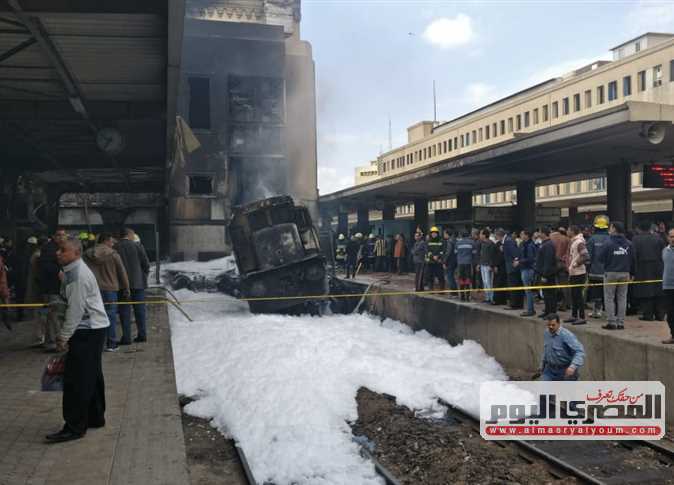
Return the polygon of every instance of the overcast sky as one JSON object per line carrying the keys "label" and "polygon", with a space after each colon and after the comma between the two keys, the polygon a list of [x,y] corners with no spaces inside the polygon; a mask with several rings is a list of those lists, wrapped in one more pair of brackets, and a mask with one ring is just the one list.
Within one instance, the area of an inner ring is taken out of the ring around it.
{"label": "overcast sky", "polygon": [[322,195],[354,184],[354,167],[366,164],[388,148],[388,120],[391,116],[393,148],[406,143],[406,128],[419,121],[433,118],[432,83],[437,82],[438,120],[448,120],[521,89],[600,59],[610,59],[609,48],[647,31],[674,32],[674,0],[608,2],[604,1],[465,1],[461,2],[414,0],[303,0],[302,37],[311,42],[316,66],[317,88],[319,190]]}

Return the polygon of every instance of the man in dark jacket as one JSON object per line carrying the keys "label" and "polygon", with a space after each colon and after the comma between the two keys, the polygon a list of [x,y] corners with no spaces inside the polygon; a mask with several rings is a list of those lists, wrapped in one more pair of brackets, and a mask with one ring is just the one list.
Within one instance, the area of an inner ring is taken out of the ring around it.
{"label": "man in dark jacket", "polygon": [[60,296],[61,286],[61,280],[60,276],[61,270],[57,257],[57,251],[66,239],[67,235],[65,229],[61,228],[57,228],[51,239],[42,247],[38,263],[38,278],[40,290],[43,296],[43,301],[48,305],[44,347],[49,351],[56,351],[56,338],[60,330],[59,315],[59,309],[62,301]]}
{"label": "man in dark jacket", "polygon": [[[531,231],[524,229],[521,233],[522,242],[521,249],[521,256],[516,265],[520,270],[521,278],[524,286],[533,286],[535,281],[535,272],[534,267],[536,262],[537,250],[536,246],[532,239]],[[526,300],[526,311],[521,314],[521,316],[535,316],[534,302],[535,290],[525,290]]]}
{"label": "man in dark jacket", "polygon": [[609,241],[609,236],[608,232],[609,224],[609,220],[607,216],[602,215],[595,217],[593,224],[594,233],[588,238],[587,247],[590,263],[588,273],[588,281],[590,285],[588,288],[587,300],[593,302],[593,311],[590,316],[593,318],[600,318],[603,306],[603,302],[604,294],[603,290],[604,268],[603,264],[600,258],[603,248]]}
{"label": "man in dark jacket", "polygon": [[494,292],[492,292],[494,275],[497,272],[496,249],[495,243],[490,240],[490,231],[487,229],[483,229],[480,234],[481,241],[480,248],[480,256],[479,261],[483,287],[485,291],[484,303],[490,304],[494,305]]}
{"label": "man in dark jacket", "polygon": [[[494,232],[496,240],[495,246],[496,250],[496,264],[497,270],[494,276],[494,288],[507,288],[507,273],[505,264],[505,260],[503,252],[503,244],[505,237],[505,231],[500,228]],[[506,305],[508,296],[506,291],[496,291],[492,300],[498,305]]]}
{"label": "man in dark jacket", "polygon": [[[456,239],[452,233],[449,230],[445,229],[443,235],[445,245],[444,254],[444,260],[443,264],[447,279],[447,285],[450,290],[456,290],[458,289],[456,281],[455,273],[457,266],[457,260],[455,250]],[[457,296],[450,292],[449,297]]]}
{"label": "man in dark jacket", "polygon": [[435,226],[431,228],[430,237],[427,243],[426,266],[426,270],[428,274],[428,281],[430,290],[434,289],[435,280],[437,280],[440,290],[445,290],[445,279],[443,270],[444,252],[445,245],[443,240],[440,236],[439,229]]}
{"label": "man in dark jacket", "polygon": [[602,328],[609,330],[623,330],[627,304],[627,295],[629,282],[634,272],[634,253],[632,244],[625,236],[625,230],[622,222],[612,222],[610,228],[610,240],[604,247],[599,259],[603,262],[605,272],[604,281],[604,297],[608,321]]}
{"label": "man in dark jacket", "polygon": [[[555,247],[553,243],[550,239],[550,228],[544,228],[539,233],[542,243],[537,253],[535,267],[536,273],[542,286],[553,286],[556,284],[557,262]],[[549,315],[556,314],[557,302],[557,295],[555,289],[543,289],[543,294],[545,306],[544,312],[539,316],[544,319]]]}
{"label": "man in dark jacket", "polygon": [[355,278],[356,267],[358,262],[358,255],[360,247],[360,244],[355,235],[352,235],[348,242],[346,246],[346,278]]}
{"label": "man in dark jacket", "polygon": [[[665,245],[662,239],[650,231],[650,226],[647,222],[639,225],[639,232],[632,240],[635,262],[635,281],[659,280],[663,272],[663,263],[661,255]],[[664,320],[666,302],[664,300],[664,294],[661,283],[634,284],[632,288],[633,296],[639,301],[639,308],[642,313],[640,320],[648,321],[659,320]]]}
{"label": "man in dark jacket", "polygon": [[411,253],[415,271],[415,291],[424,291],[424,278],[425,260],[428,249],[426,241],[424,240],[423,233],[417,231],[414,236],[414,244]]}
{"label": "man in dark jacket", "polygon": [[475,257],[476,247],[468,232],[464,231],[456,242],[455,247],[455,251],[457,260],[458,276],[458,284],[459,290],[465,290],[460,292],[460,297],[462,301],[470,301],[470,291],[473,274],[473,262]]}
{"label": "man in dark jacket", "polygon": [[119,294],[124,300],[130,297],[128,277],[120,256],[113,248],[114,242],[112,234],[104,233],[99,236],[99,244],[85,251],[83,259],[94,275],[96,279],[110,324],[107,333],[107,341],[105,349],[109,353],[117,350],[116,328],[117,324],[117,303]]}
{"label": "man in dark jacket", "polygon": [[[147,279],[150,267],[147,255],[142,245],[134,240],[134,231],[128,228],[123,230],[120,239],[115,247],[122,261],[128,277],[130,289],[130,297],[132,302],[143,302],[145,298],[145,289],[147,285]],[[134,342],[146,342],[147,337],[146,326],[146,309],[144,303],[134,303],[133,308],[138,334]],[[120,305],[119,311],[123,335],[118,345],[131,345],[131,305]]]}
{"label": "man in dark jacket", "polygon": [[[519,248],[515,239],[516,234],[514,233],[505,237],[503,244],[503,251],[505,262],[507,275],[507,282],[509,287],[520,287],[522,283],[521,279],[520,270],[514,263],[519,260],[521,256]],[[509,309],[515,310],[523,308],[523,293],[521,290],[509,291],[510,306]]]}

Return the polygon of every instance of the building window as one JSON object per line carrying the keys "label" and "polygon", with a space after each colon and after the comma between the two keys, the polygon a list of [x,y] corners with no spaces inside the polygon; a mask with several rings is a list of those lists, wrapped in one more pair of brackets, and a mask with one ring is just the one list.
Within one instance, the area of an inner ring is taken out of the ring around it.
{"label": "building window", "polygon": [[189,115],[190,125],[192,129],[211,129],[210,100],[210,79],[203,77],[190,77],[188,80],[190,97],[189,102]]}
{"label": "building window", "polygon": [[671,60],[670,61],[670,82],[674,82],[674,59],[673,59]]}
{"label": "building window", "polygon": [[511,117],[509,118],[508,119],[508,133],[511,133],[513,130],[513,118]]}
{"label": "building window", "polygon": [[584,94],[585,100],[585,107],[586,109],[591,108],[592,104],[592,94],[591,90],[586,90]]}
{"label": "building window", "polygon": [[430,156],[435,157],[437,155],[436,150],[436,145],[433,145],[432,148],[432,155]]}
{"label": "building window", "polygon": [[624,97],[632,95],[631,94],[631,76],[626,76],[624,77],[623,78],[623,95]]}
{"label": "building window", "polygon": [[662,85],[662,65],[658,65],[654,67],[653,68],[653,87],[658,87]]}
{"label": "building window", "polygon": [[580,111],[581,107],[580,96],[580,94],[574,94],[573,98],[574,108],[574,112],[576,112]]}
{"label": "building window", "polygon": [[645,91],[646,89],[646,72],[647,71],[643,70],[638,72],[637,77],[637,88],[639,92]]}
{"label": "building window", "polygon": [[570,98],[567,97],[563,98],[563,115],[568,115],[570,111],[570,106],[569,99]]}
{"label": "building window", "polygon": [[638,41],[636,42],[635,43],[635,52],[640,52],[641,48],[641,45],[639,41]]}
{"label": "building window", "polygon": [[610,102],[618,98],[617,89],[617,81],[612,81],[608,83],[608,101]]}
{"label": "building window", "polygon": [[528,111],[524,113],[524,127],[526,128],[530,126],[530,112]]}
{"label": "building window", "polygon": [[519,131],[522,129],[522,116],[518,114],[517,116],[516,114],[516,130]]}
{"label": "building window", "polygon": [[490,125],[486,125],[485,128],[485,136],[486,140],[489,140],[490,138]]}
{"label": "building window", "polygon": [[498,136],[497,129],[497,124],[495,121],[492,126],[492,136],[494,137]]}
{"label": "building window", "polygon": [[548,107],[548,105],[547,104],[542,107],[542,114],[543,122],[547,122],[549,118]]}
{"label": "building window", "polygon": [[505,129],[506,125],[505,124],[505,120],[501,120],[500,123],[500,135],[504,135],[505,133]]}
{"label": "building window", "polygon": [[454,137],[454,149],[458,149],[459,148],[458,143],[458,137]]}
{"label": "building window", "polygon": [[472,130],[472,144],[475,144],[477,141],[477,134],[476,130]]}
{"label": "building window", "polygon": [[597,87],[597,104],[599,105],[604,103],[605,99],[605,90],[603,85]]}
{"label": "building window", "polygon": [[443,142],[444,152],[445,153],[446,153],[452,148],[449,148],[447,139],[446,141]]}
{"label": "building window", "polygon": [[554,101],[552,104],[552,118],[555,119],[559,117],[558,101]]}
{"label": "building window", "polygon": [[198,175],[188,176],[189,186],[189,195],[213,195],[213,177],[209,176]]}
{"label": "building window", "polygon": [[479,128],[478,133],[478,138],[479,142],[482,142],[483,140],[483,128]]}
{"label": "building window", "polygon": [[464,135],[460,135],[460,145],[462,149],[464,146]]}
{"label": "building window", "polygon": [[536,107],[533,111],[533,124],[535,125],[539,123],[539,109],[537,108]]}

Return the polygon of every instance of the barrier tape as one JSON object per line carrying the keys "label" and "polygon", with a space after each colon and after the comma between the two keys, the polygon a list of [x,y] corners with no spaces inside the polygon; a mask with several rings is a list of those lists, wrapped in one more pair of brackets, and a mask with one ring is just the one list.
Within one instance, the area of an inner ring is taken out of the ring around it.
{"label": "barrier tape", "polygon": [[[662,279],[650,280],[572,284],[538,285],[497,288],[493,288],[487,291],[500,292],[535,290],[578,288],[648,284],[662,283]],[[252,302],[261,301],[300,300],[350,298],[360,298],[373,295],[372,293],[361,293],[308,295],[292,296],[250,297],[237,299],[241,301]],[[407,290],[378,292],[375,296],[380,296],[429,295],[454,294],[478,292],[484,292],[484,288],[471,288],[465,289],[425,290],[421,291]],[[163,299],[152,299],[143,301],[123,301],[103,303],[107,305],[138,305],[145,304],[149,305],[168,304],[178,307],[179,305],[197,303],[204,303],[212,301],[211,299],[175,300]],[[22,304],[0,304],[0,308],[45,308],[51,305],[46,303],[26,303]]]}

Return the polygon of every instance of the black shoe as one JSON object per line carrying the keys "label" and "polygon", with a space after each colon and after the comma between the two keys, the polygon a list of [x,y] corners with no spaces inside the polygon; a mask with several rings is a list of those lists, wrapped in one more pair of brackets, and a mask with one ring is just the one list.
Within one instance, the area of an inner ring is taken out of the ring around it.
{"label": "black shoe", "polygon": [[102,421],[91,422],[88,424],[88,428],[103,428],[105,425],[106,424],[105,419],[100,420]]}
{"label": "black shoe", "polygon": [[576,321],[572,322],[572,325],[582,325],[587,324],[587,321],[584,319],[580,319],[578,320],[574,320]]}
{"label": "black shoe", "polygon": [[124,346],[131,345],[131,341],[127,340],[122,340],[118,342],[118,346]]}
{"label": "black shoe", "polygon": [[616,330],[625,330],[625,327],[623,326],[618,326],[617,325]]}
{"label": "black shoe", "polygon": [[52,434],[46,435],[45,439],[49,443],[57,443],[70,441],[75,440],[82,438],[84,434],[74,432],[64,427],[61,431]]}
{"label": "black shoe", "polygon": [[134,339],[135,344],[136,343],[145,343],[147,340],[148,339],[144,336],[139,336]]}
{"label": "black shoe", "polygon": [[602,329],[611,330],[615,330],[619,328],[615,325],[612,324],[602,325]]}
{"label": "black shoe", "polygon": [[570,318],[563,320],[563,323],[573,323],[577,321],[577,318],[573,317],[571,318]]}
{"label": "black shoe", "polygon": [[534,312],[524,312],[519,315],[523,317],[529,317],[534,316],[537,314]]}

